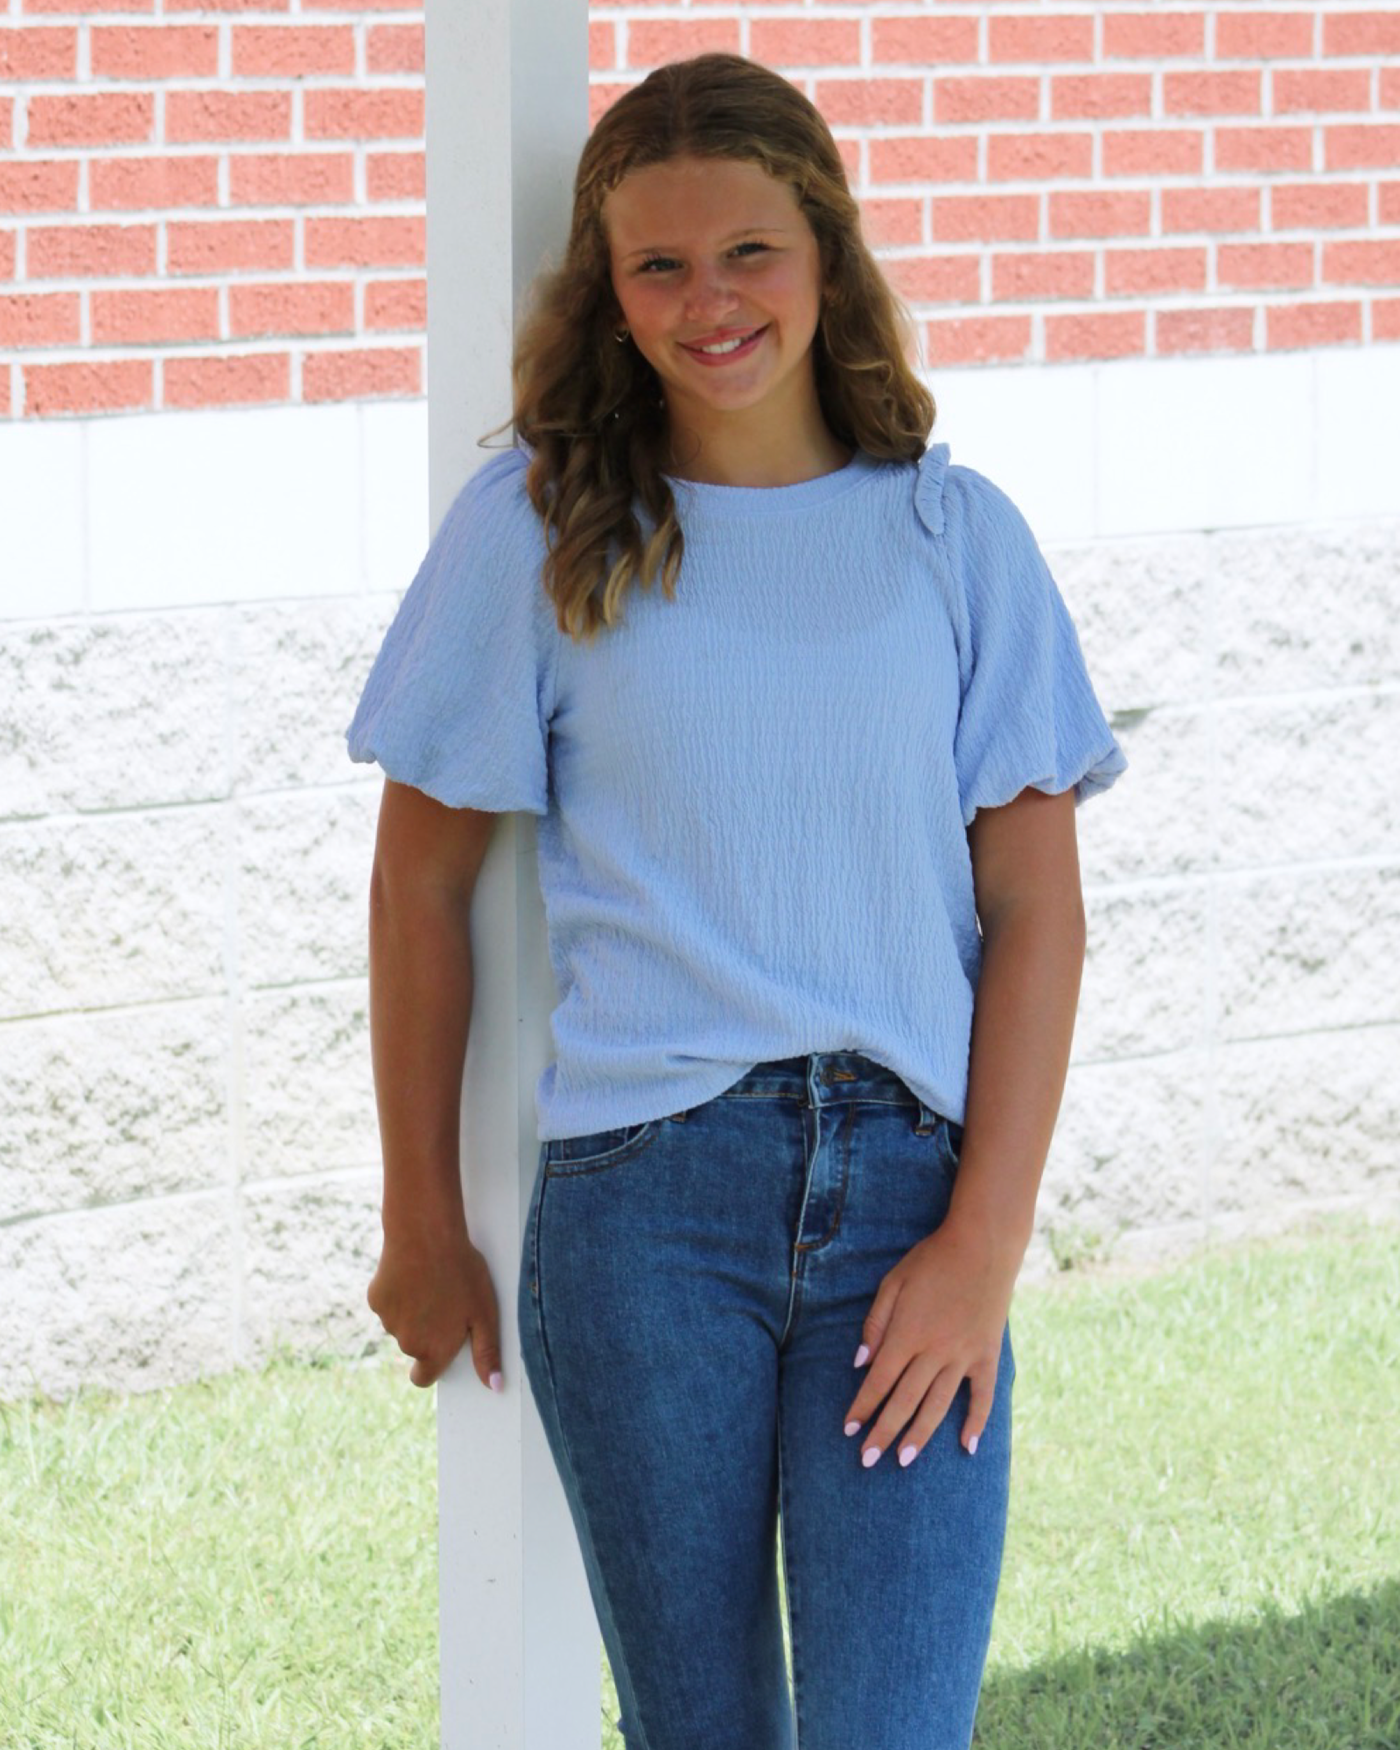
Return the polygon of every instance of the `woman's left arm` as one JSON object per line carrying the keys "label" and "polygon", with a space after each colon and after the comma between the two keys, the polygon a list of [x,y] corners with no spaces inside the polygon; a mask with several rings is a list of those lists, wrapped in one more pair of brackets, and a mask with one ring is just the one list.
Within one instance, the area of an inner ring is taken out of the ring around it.
{"label": "woman's left arm", "polygon": [[899,1454],[915,1456],[943,1420],[964,1377],[971,1382],[970,1406],[960,1438],[973,1453],[993,1403],[1003,1331],[1017,1276],[1032,1233],[1035,1205],[1067,1073],[1085,949],[1085,923],[1078,862],[1073,791],[1050,795],[1028,788],[1005,806],[979,810],[967,830],[984,951],[972,1023],[968,1089],[959,1166],[946,1217],[883,1278],[864,1324],[858,1364],[870,1367],[844,1421],[848,1432],[855,1432],[883,1401],[885,1407],[862,1444],[864,1462],[871,1465],[907,1426]]}

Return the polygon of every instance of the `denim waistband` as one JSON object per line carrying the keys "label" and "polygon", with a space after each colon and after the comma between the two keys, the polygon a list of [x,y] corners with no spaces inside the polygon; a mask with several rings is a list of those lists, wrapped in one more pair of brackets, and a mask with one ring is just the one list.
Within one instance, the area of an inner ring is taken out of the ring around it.
{"label": "denim waistband", "polygon": [[939,1115],[927,1106],[892,1069],[854,1050],[802,1055],[755,1064],[737,1081],[721,1093],[720,1098],[790,1098],[817,1106],[852,1103],[896,1105],[919,1109],[918,1130],[925,1130],[938,1121]]}

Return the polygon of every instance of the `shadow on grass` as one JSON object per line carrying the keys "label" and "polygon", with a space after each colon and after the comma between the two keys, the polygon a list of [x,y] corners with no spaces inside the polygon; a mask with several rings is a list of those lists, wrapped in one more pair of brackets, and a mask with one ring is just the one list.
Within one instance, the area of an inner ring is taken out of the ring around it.
{"label": "shadow on grass", "polygon": [[1082,1650],[1023,1671],[987,1673],[973,1743],[975,1750],[1256,1750],[1395,1750],[1400,1744],[1400,1584],[1399,1580],[1306,1605],[1295,1614],[1271,1605],[1247,1622],[1209,1622],[1146,1635],[1125,1651]]}

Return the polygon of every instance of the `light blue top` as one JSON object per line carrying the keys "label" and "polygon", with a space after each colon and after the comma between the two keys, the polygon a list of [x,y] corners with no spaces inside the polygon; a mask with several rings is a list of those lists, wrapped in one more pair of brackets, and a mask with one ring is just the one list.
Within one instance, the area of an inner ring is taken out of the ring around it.
{"label": "light blue top", "polygon": [[776,489],[672,481],[687,545],[675,596],[629,588],[622,622],[583,646],[559,631],[541,582],[543,527],[524,490],[527,447],[495,454],[461,487],[386,633],[347,735],[349,754],[449,805],[538,815],[538,868],[559,1001],[550,1022],[555,1055],[536,1087],[539,1140],[580,1135],[668,1115],[716,1096],[758,1062],[815,1052],[858,1050],[894,1070],[929,1107],[964,1121],[971,1018],[982,958],[966,829],[977,808],[1008,803],[1026,786],[1083,799],[1110,786],[1127,763],[1093,692],[1072,620],[1027,523],[1005,492],[934,443],[917,465],[856,454],[840,471]]}

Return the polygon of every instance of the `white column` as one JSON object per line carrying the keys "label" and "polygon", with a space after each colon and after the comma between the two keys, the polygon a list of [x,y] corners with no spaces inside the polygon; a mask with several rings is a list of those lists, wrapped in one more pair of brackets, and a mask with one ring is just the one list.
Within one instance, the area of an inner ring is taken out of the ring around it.
{"label": "white column", "polygon": [[[473,909],[474,1000],[463,1093],[462,1156],[468,1224],[491,1269],[500,1308],[505,1392],[495,1397],[480,1384],[464,1351],[438,1385],[442,1743],[449,1750],[595,1750],[600,1740],[600,1639],[569,1514],[521,1367],[515,1306],[524,1223],[537,1160],[533,1087],[548,1058],[548,1014],[555,999],[535,864],[535,822],[523,813],[500,823],[483,867]],[[523,291],[547,252],[558,260],[567,236],[573,171],[587,134],[587,8],[573,0],[426,0],[428,375],[431,520],[435,528],[464,478],[489,457],[475,439],[510,414],[510,336]]]}

